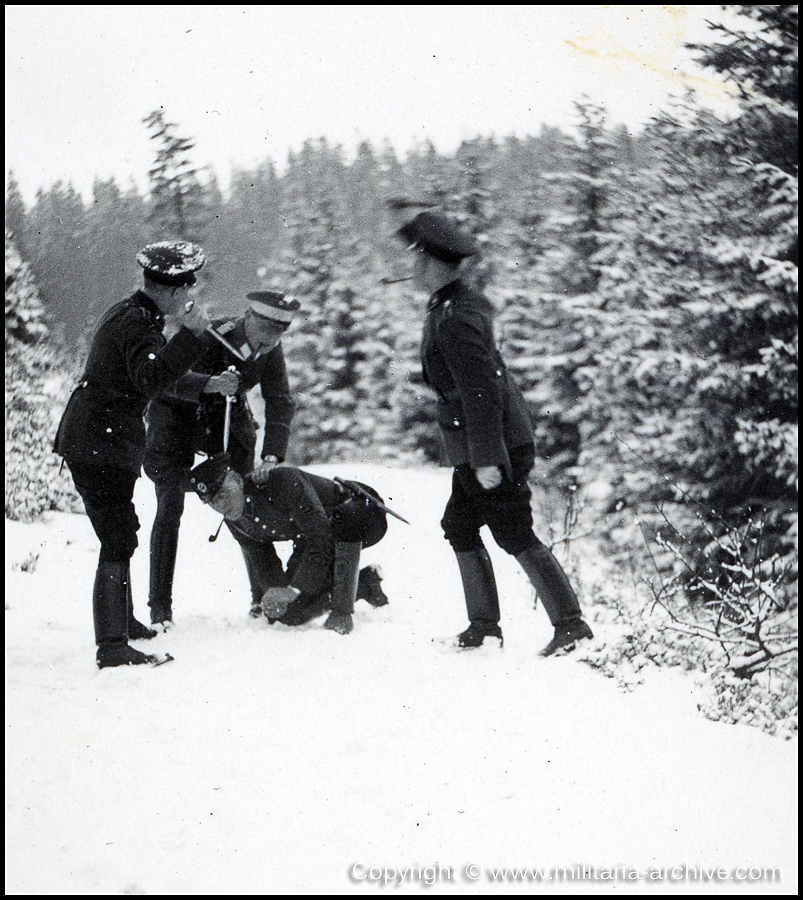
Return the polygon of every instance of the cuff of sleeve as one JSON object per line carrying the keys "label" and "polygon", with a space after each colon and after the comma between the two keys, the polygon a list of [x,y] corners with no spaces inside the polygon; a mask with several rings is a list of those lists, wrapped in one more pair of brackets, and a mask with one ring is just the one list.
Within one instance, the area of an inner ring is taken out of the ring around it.
{"label": "cuff of sleeve", "polygon": [[285,457],[287,448],[289,441],[289,426],[282,423],[266,423],[261,456],[263,459],[267,456],[275,456],[278,461],[283,461]]}
{"label": "cuff of sleeve", "polygon": [[490,448],[486,446],[481,448],[469,446],[469,459],[471,467],[475,469],[477,468],[494,466],[498,467],[504,471],[509,473],[511,467],[509,455],[504,445],[499,445],[501,446]]}

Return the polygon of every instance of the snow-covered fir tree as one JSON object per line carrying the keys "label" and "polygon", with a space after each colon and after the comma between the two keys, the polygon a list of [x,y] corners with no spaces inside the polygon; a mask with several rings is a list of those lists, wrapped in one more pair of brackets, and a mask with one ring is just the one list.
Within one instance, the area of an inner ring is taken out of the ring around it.
{"label": "snow-covered fir tree", "polygon": [[13,171],[9,171],[8,184],[6,192],[5,211],[5,227],[13,236],[19,252],[25,253],[25,232],[27,227],[26,214],[26,206],[20,190],[19,184]]}
{"label": "snow-covered fir tree", "polygon": [[76,511],[80,505],[66,472],[61,472],[60,460],[53,452],[52,445],[59,416],[69,393],[71,384],[64,357],[51,342],[49,329],[45,321],[43,306],[29,265],[23,261],[15,246],[12,233],[5,231],[5,513],[8,518],[30,521],[46,510],[55,509]]}
{"label": "snow-covered fir tree", "polygon": [[291,158],[283,183],[280,203],[289,238],[279,262],[266,261],[260,273],[268,286],[299,297],[302,307],[283,344],[292,388],[297,401],[290,452],[298,462],[342,457],[350,455],[375,455],[378,427],[392,417],[385,380],[393,341],[391,332],[371,307],[378,294],[382,267],[372,250],[373,241],[366,239],[349,213],[349,201],[353,193],[340,149],[323,142],[307,142],[297,157]]}
{"label": "snow-covered fir tree", "polygon": [[579,143],[568,145],[569,155],[564,164],[569,163],[571,169],[550,173],[550,180],[562,187],[562,206],[550,217],[549,228],[553,250],[550,272],[555,290],[563,289],[572,296],[596,290],[609,241],[612,220],[619,213],[615,193],[621,176],[620,162],[622,149],[617,145],[617,137],[610,127],[604,106],[584,98],[575,104],[578,119]]}
{"label": "snow-covered fir tree", "polygon": [[[626,201],[633,213],[616,224],[616,258],[603,267],[599,290],[605,301],[590,315],[600,348],[583,373],[587,467],[608,459],[622,484],[616,495],[622,503],[674,502],[671,522],[701,551],[701,566],[711,566],[711,536],[726,534],[752,521],[761,522],[761,541],[754,554],[787,569],[778,590],[788,592],[794,581],[797,507],[797,356],[796,173],[786,172],[766,157],[777,158],[773,141],[763,141],[786,127],[792,109],[757,96],[758,78],[744,89],[746,120],[726,122],[687,103],[654,124],[645,136],[653,154],[650,167],[628,181]],[[777,47],[784,38],[769,28],[750,37]],[[774,129],[768,118],[771,108],[779,121]],[[754,65],[767,75],[757,53]],[[785,70],[779,66],[775,76],[783,80]],[[666,506],[658,519],[669,518]]]}

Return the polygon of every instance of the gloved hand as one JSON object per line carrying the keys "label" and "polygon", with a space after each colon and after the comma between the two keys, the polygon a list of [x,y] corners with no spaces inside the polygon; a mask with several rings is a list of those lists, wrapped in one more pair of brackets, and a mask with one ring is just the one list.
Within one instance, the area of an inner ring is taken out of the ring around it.
{"label": "gloved hand", "polygon": [[261,600],[263,613],[267,618],[281,618],[285,613],[292,602],[300,593],[297,588],[287,587],[272,587],[267,589],[262,596]]}
{"label": "gloved hand", "polygon": [[499,486],[502,481],[502,472],[500,468],[495,466],[476,467],[474,470],[477,480],[483,489],[490,490]]}
{"label": "gloved hand", "polygon": [[277,457],[269,455],[263,459],[261,463],[257,466],[254,469],[249,475],[250,480],[257,485],[261,485],[267,482],[270,471],[279,464]]}

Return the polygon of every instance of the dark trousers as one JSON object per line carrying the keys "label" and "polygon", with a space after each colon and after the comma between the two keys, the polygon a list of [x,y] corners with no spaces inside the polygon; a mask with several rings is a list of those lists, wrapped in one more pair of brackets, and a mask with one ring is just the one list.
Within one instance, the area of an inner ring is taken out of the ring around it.
{"label": "dark trousers", "polygon": [[137,533],[140,527],[133,503],[133,495],[138,474],[130,470],[100,465],[88,465],[67,461],[75,486],[83,501],[92,526],[101,543],[100,562],[126,562],[130,560],[138,544]]}
{"label": "dark trousers", "polygon": [[245,562],[251,591],[252,605],[259,603],[265,591],[271,587],[283,587],[288,585],[289,579],[272,542],[260,543],[251,540],[234,531],[233,533],[240,546]]}
{"label": "dark trousers", "polygon": [[530,446],[523,446],[510,451],[511,473],[503,473],[502,484],[488,491],[480,485],[470,465],[460,465],[453,472],[452,493],[447,504],[441,523],[444,534],[456,553],[468,552],[482,546],[480,528],[488,526],[497,544],[508,553],[515,556],[540,542],[534,533],[531,505],[531,492],[527,479],[534,463],[534,449]]}
{"label": "dark trousers", "polygon": [[[145,472],[154,483],[157,501],[157,509],[151,534],[151,569],[149,603],[151,607],[169,608],[172,602],[172,592],[180,526],[185,502],[183,479],[186,473],[194,465],[195,453],[191,442],[183,443],[175,442],[170,446],[160,447],[150,434],[144,466]],[[232,440],[229,449],[232,467],[243,476],[253,468],[253,443],[249,447]],[[246,565],[251,568],[246,557]]]}

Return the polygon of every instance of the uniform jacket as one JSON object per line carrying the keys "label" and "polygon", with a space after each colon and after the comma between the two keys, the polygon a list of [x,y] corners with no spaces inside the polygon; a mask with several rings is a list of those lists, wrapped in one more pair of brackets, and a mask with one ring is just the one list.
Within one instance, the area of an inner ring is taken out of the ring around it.
{"label": "uniform jacket", "polygon": [[485,297],[456,280],[436,292],[430,300],[422,339],[421,354],[424,381],[437,393],[437,416],[447,465],[456,466],[468,463],[473,467],[498,466],[510,472],[509,450],[533,443],[532,423],[522,393],[510,376],[496,347],[493,331],[493,307]]}
{"label": "uniform jacket", "polygon": [[282,466],[271,470],[267,482],[259,487],[245,479],[245,507],[240,519],[228,521],[235,538],[260,544],[293,540],[297,556],[290,584],[307,594],[318,595],[326,585],[334,556],[334,537],[332,527],[332,515],[336,508],[347,499],[347,493],[337,482],[290,467]]}
{"label": "uniform jacket", "polygon": [[175,383],[201,353],[204,345],[188,330],[183,328],[167,343],[163,334],[164,318],[155,304],[144,292],[138,292],[111,307],[103,317],[93,337],[84,373],[68,402],[57,432],[54,449],[68,461],[128,469],[139,473],[143,459],[145,444],[144,412],[148,401]]}
{"label": "uniform jacket", "polygon": [[245,338],[243,319],[213,321],[212,326],[247,359],[243,362],[209,333],[202,335],[204,352],[191,371],[182,376],[164,395],[152,401],[147,411],[148,433],[148,447],[161,450],[192,445],[191,449],[212,455],[222,451],[225,413],[225,399],[222,395],[203,393],[203,388],[211,375],[217,375],[234,365],[241,377],[241,384],[231,411],[231,438],[244,446],[253,446],[257,427],[245,394],[258,384],[264,401],[265,412],[264,435],[261,456],[274,455],[281,461],[285,458],[289,437],[290,425],[294,412],[281,343],[270,351],[255,358]]}

